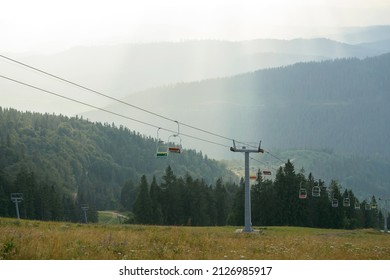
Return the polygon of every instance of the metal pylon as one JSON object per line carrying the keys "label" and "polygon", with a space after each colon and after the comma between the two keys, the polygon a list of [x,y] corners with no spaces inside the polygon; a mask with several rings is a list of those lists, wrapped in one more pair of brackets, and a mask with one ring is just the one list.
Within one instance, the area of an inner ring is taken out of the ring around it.
{"label": "metal pylon", "polygon": [[241,149],[236,148],[235,142],[233,139],[233,145],[234,146],[229,149],[233,152],[243,152],[245,155],[245,213],[244,228],[241,232],[253,232],[252,224],[251,219],[251,195],[250,191],[249,174],[249,154],[252,153],[264,153],[264,150],[260,148],[261,141],[258,148],[256,149],[247,149],[246,147],[242,147]]}

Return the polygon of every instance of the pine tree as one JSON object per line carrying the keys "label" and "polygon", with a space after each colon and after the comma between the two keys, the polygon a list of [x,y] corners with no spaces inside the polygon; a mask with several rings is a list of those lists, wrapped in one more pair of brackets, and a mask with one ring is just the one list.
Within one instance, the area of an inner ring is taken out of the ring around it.
{"label": "pine tree", "polygon": [[139,187],[139,191],[138,195],[134,204],[133,211],[135,215],[136,223],[143,224],[151,224],[152,222],[152,202],[149,193],[147,180],[145,175],[141,176],[141,181]]}
{"label": "pine tree", "polygon": [[[340,187],[337,181],[333,180],[332,180],[330,184],[329,188],[331,192],[331,216],[330,214],[331,220],[330,227],[335,228],[344,228],[345,222],[344,218],[345,218],[342,201],[342,196],[340,191]],[[332,201],[336,201],[337,199],[337,207],[335,207],[335,203]]]}
{"label": "pine tree", "polygon": [[227,192],[223,184],[222,178],[219,178],[216,183],[216,187],[214,192],[215,194],[215,198],[217,219],[217,223],[215,223],[219,226],[223,226],[226,225],[228,215],[229,211],[228,204]]}
{"label": "pine tree", "polygon": [[251,193],[251,198],[252,224],[255,225],[260,225],[264,224],[264,216],[263,201],[262,199],[265,193],[264,188],[262,176],[260,170],[259,170],[257,174],[256,183],[252,186]]}
{"label": "pine tree", "polygon": [[132,180],[130,179],[126,181],[121,190],[120,201],[121,205],[124,209],[128,211],[132,211],[133,209],[134,202],[137,196],[137,190]]}
{"label": "pine tree", "polygon": [[229,225],[242,226],[244,225],[245,211],[244,206],[245,200],[244,196],[245,188],[245,183],[243,178],[241,178],[240,185],[236,192],[233,200],[233,204],[231,212],[229,215],[228,219],[228,223]]}
{"label": "pine tree", "polygon": [[153,176],[153,178],[150,189],[151,206],[152,210],[152,224],[161,225],[163,222],[163,217],[160,200],[162,195],[161,190],[157,183],[155,176]]}
{"label": "pine tree", "polygon": [[298,192],[300,187],[303,182],[302,181],[303,178],[300,178],[295,174],[294,165],[288,160],[284,167],[280,167],[276,174],[275,181],[275,188],[277,200],[276,202],[277,208],[275,215],[276,221],[278,225],[297,225],[298,213]]}

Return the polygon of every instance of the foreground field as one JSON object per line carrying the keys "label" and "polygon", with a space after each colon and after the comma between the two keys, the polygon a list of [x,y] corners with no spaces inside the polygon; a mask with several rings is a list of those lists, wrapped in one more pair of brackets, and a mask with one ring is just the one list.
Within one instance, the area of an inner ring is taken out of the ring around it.
{"label": "foreground field", "polygon": [[0,259],[134,259],[165,259],[169,260],[178,259],[204,260],[211,259],[226,260],[243,259],[277,259],[284,260],[293,259],[297,260],[314,259],[328,260],[345,259],[349,260],[356,259],[375,259],[390,260],[390,234],[386,234],[373,230],[338,230],[285,227],[274,227],[260,228],[260,234],[239,234],[235,233],[236,228],[230,227],[176,227],[121,225],[75,224],[60,222],[45,222],[0,218]]}

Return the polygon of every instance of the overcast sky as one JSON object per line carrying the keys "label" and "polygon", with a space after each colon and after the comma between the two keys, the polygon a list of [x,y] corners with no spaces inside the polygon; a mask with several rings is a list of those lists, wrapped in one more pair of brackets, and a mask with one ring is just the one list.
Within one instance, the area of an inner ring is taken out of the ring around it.
{"label": "overcast sky", "polygon": [[77,45],[117,44],[127,42],[174,41],[193,39],[212,39],[235,40],[259,38],[288,38],[308,36],[330,27],[380,25],[390,24],[390,0],[384,0],[231,0],[197,0],[191,1],[179,0],[25,0],[0,0],[1,7],[0,16],[1,52],[33,52],[58,51]]}

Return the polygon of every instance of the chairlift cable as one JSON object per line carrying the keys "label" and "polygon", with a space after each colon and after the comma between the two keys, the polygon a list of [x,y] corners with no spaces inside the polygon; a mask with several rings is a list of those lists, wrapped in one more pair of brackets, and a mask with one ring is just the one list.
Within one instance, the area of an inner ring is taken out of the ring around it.
{"label": "chairlift cable", "polygon": [[[122,104],[139,110],[152,115],[159,117],[168,121],[175,122],[179,122],[173,119],[140,107],[119,99],[90,88],[71,81],[35,67],[14,59],[4,55],[0,54],[0,57],[7,60],[38,72],[61,81],[67,83],[85,90],[97,95],[110,99],[114,101]],[[181,125],[189,128],[195,130],[229,141],[233,141],[234,139],[200,128],[184,123],[180,122]],[[257,148],[257,147],[241,141],[236,140],[237,143],[243,144],[249,147]],[[276,159],[285,164],[285,162],[268,151],[264,151]],[[204,142],[211,142],[215,144],[230,148],[230,146],[224,145],[208,140]],[[103,111],[110,111],[103,108],[94,107],[90,106],[91,107]],[[136,121],[138,121],[131,118],[127,118]],[[189,135],[181,134],[184,136],[188,136]],[[88,106],[86,103],[82,105]],[[5,79],[7,77],[1,76]],[[121,115],[116,113],[115,113],[115,115]],[[189,136],[193,138],[195,137]]]}
{"label": "chairlift cable", "polygon": [[[38,87],[31,84],[20,81],[3,75],[0,75],[1,78],[5,79],[24,86],[32,88],[36,90],[44,92],[57,97],[61,98],[95,109],[108,113],[127,119],[136,122],[158,129],[158,128],[172,133],[176,133],[176,131],[159,126],[140,120],[111,111],[82,101],[62,95],[55,92]],[[181,133],[181,135],[197,140],[224,147],[230,148],[230,146],[219,143],[188,134]]]}
{"label": "chairlift cable", "polygon": [[[61,81],[67,83],[103,97],[110,99],[114,101],[122,104],[139,110],[144,112],[161,118],[172,122],[176,122],[178,121],[173,119],[140,107],[119,99],[90,88],[71,81],[69,80],[50,73],[46,71],[42,70],[30,65],[0,54],[0,57],[20,65],[38,72]],[[200,128],[184,123],[180,123],[181,125],[201,132],[221,138],[225,140],[233,141],[233,139],[213,132]],[[235,142],[244,144],[246,143],[239,141]]]}

